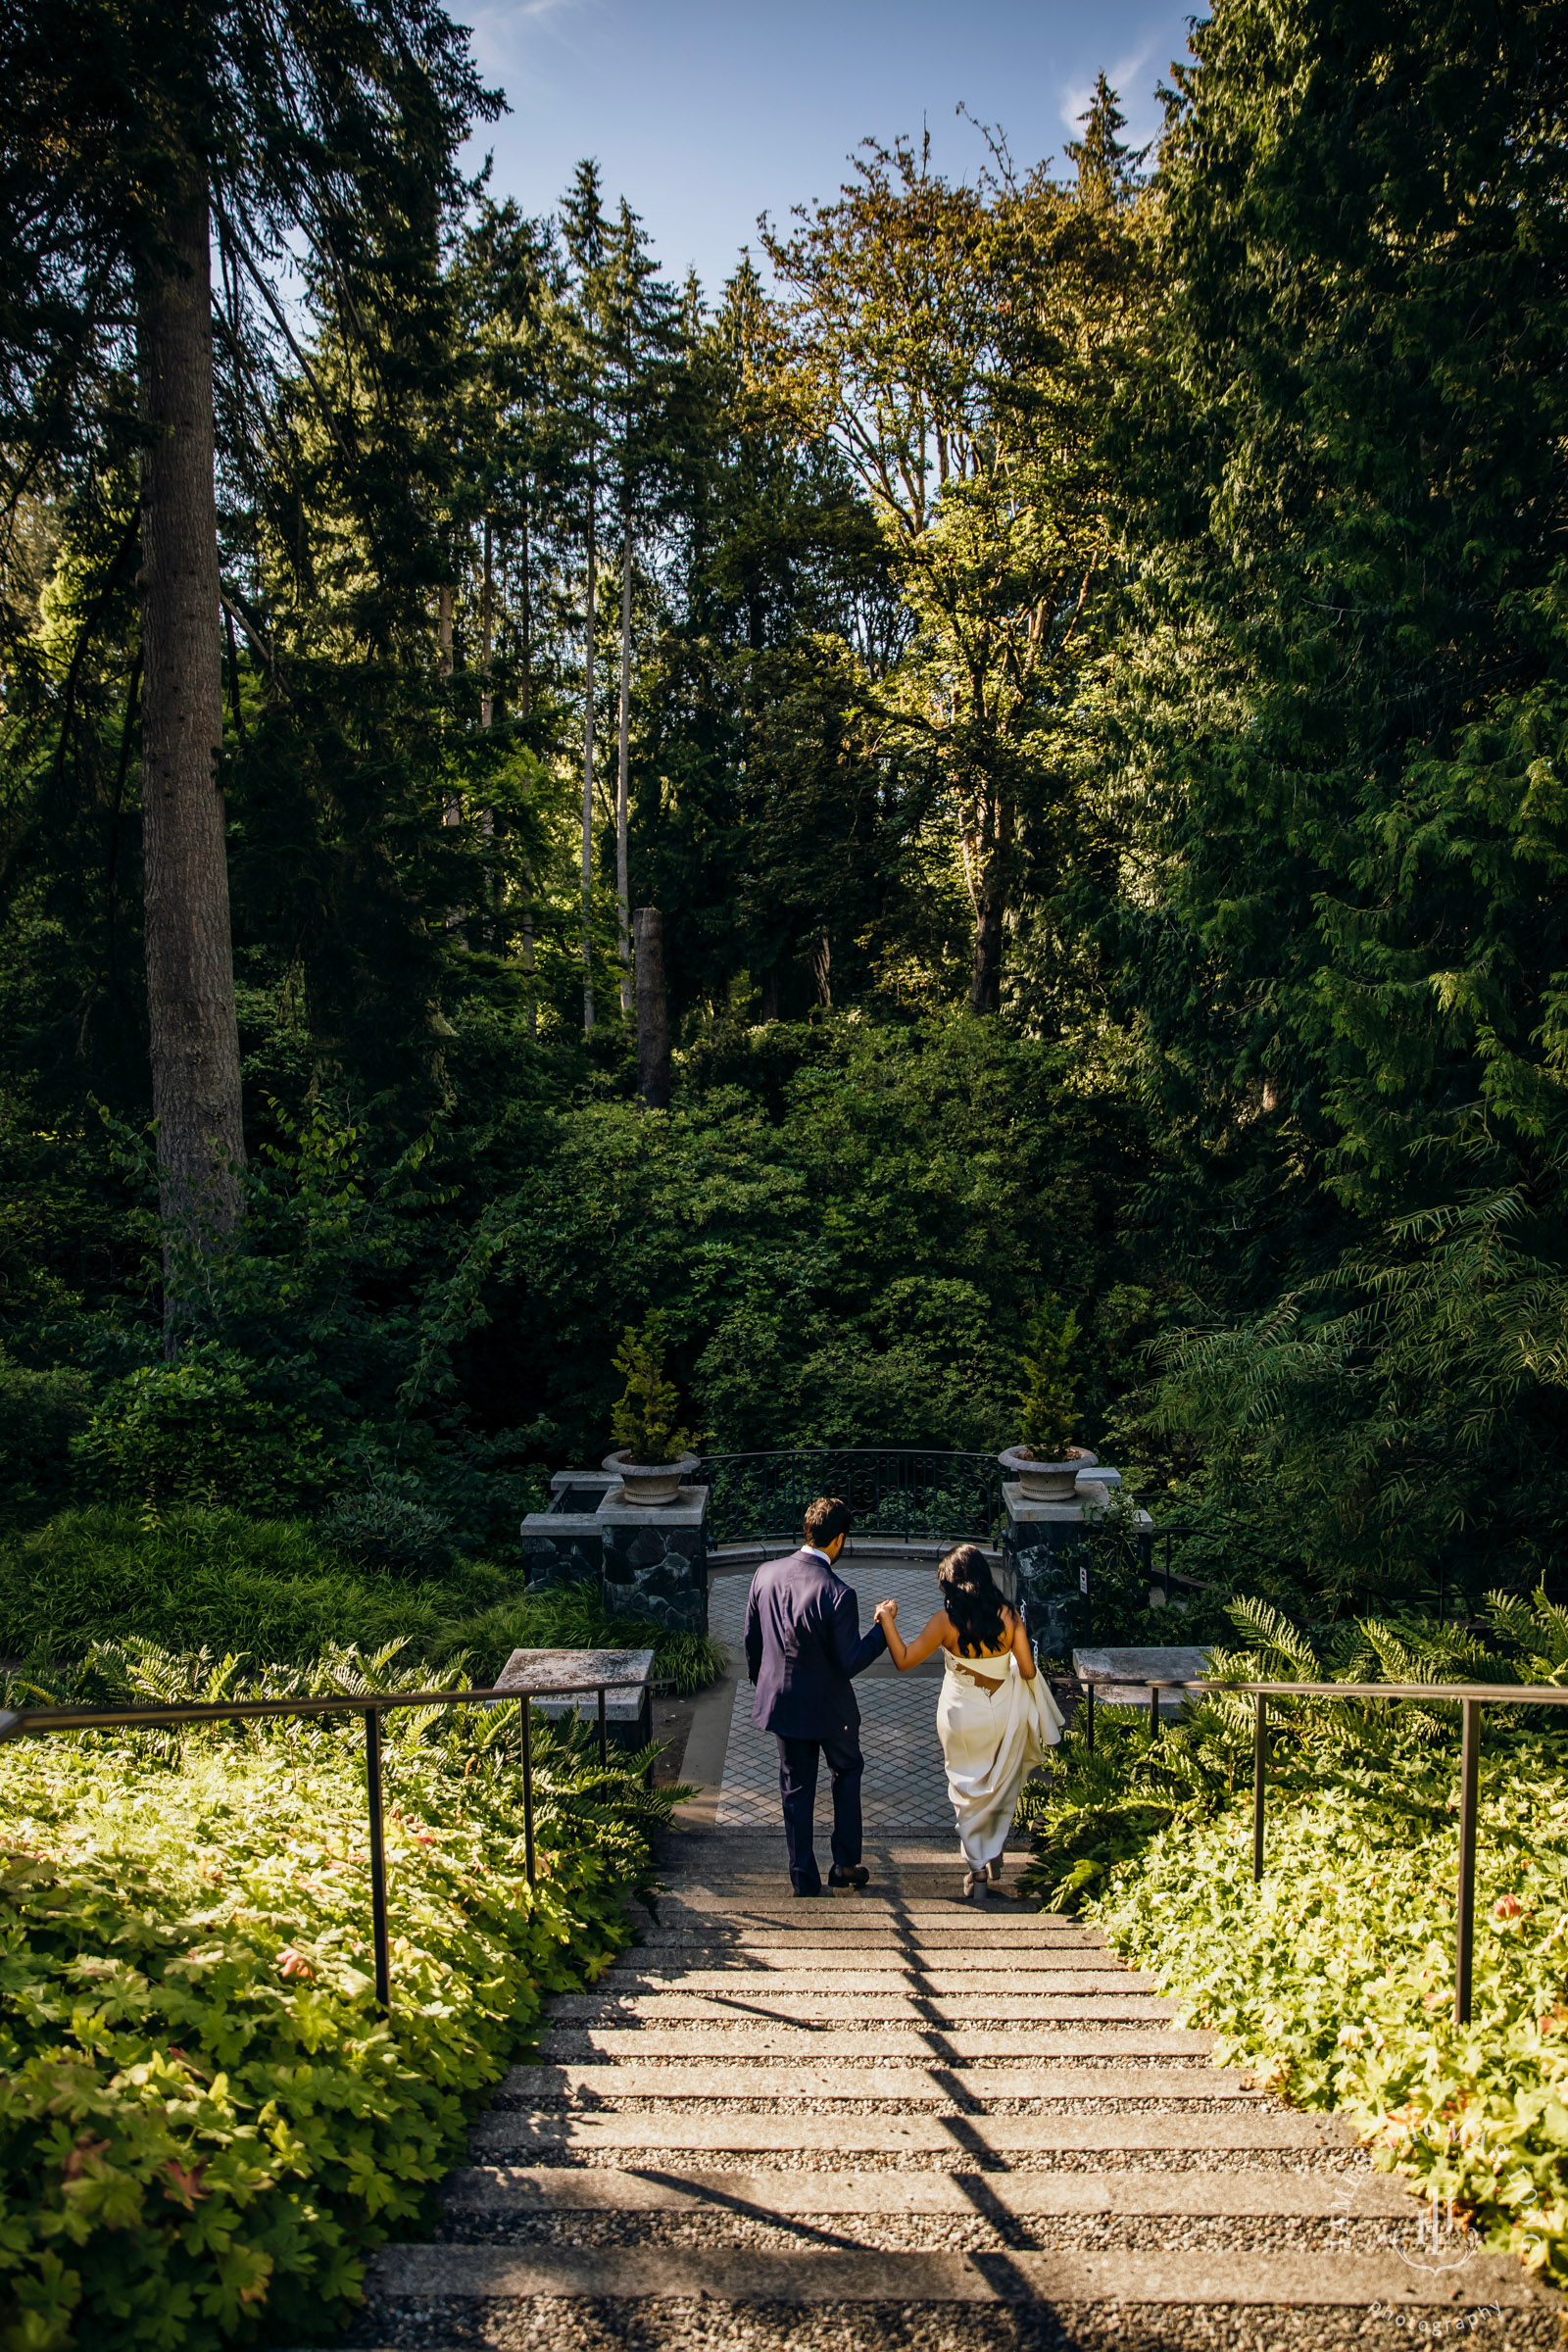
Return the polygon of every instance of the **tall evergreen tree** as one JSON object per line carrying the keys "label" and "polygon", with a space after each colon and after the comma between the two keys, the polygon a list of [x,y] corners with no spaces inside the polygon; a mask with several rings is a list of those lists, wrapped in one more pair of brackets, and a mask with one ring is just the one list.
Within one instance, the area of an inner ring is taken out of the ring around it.
{"label": "tall evergreen tree", "polygon": [[474,76],[464,33],[425,0],[283,0],[283,4],[110,9],[99,0],[68,0],[66,7],[25,6],[14,24],[0,131],[0,180],[9,231],[3,257],[5,430],[16,491],[64,459],[89,475],[139,465],[142,785],[148,1020],[172,1341],[179,1259],[220,1246],[238,1218],[244,1148],[221,792],[215,762],[221,738],[212,249],[215,230],[225,277],[216,324],[239,409],[268,351],[293,333],[267,272],[294,238],[339,289],[346,316],[389,213],[434,236],[439,211],[459,193],[454,155],[475,115],[496,110]]}
{"label": "tall evergreen tree", "polygon": [[596,1023],[592,960],[594,866],[593,852],[597,659],[598,550],[606,425],[605,385],[608,323],[614,301],[613,230],[604,212],[602,182],[596,161],[584,159],[561,206],[562,232],[571,272],[575,314],[573,383],[584,555],[581,881],[581,954],[583,969],[583,1030],[589,1034]]}

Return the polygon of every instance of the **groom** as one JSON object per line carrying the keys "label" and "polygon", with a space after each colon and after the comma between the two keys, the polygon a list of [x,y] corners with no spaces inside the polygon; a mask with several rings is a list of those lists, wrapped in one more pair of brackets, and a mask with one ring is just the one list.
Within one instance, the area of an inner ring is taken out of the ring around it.
{"label": "groom", "polygon": [[833,1571],[851,1525],[850,1510],[840,1498],[818,1498],[806,1510],[804,1544],[794,1555],[761,1565],[752,1583],[744,1636],[749,1674],[756,1689],[752,1720],[778,1738],[782,1805],[792,1887],[797,1896],[819,1896],[822,1885],[813,1850],[813,1814],[819,1756],[825,1756],[831,1776],[834,1817],[830,1887],[865,1886],[870,1873],[861,1863],[859,1713],[851,1682],[888,1646],[880,1624],[859,1637],[858,1595]]}

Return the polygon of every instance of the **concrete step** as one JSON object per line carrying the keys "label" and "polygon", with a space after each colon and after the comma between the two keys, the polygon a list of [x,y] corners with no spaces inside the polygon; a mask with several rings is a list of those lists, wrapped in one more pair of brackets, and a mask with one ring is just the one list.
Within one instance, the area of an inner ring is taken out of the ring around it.
{"label": "concrete step", "polygon": [[[1103,2173],[887,2171],[786,2171],[652,2173],[578,2166],[528,2169],[496,2166],[464,2168],[450,2175],[441,2192],[447,2205],[498,2216],[568,2212],[710,2214],[753,2221],[774,2215],[931,2215],[1004,2219],[1027,2217],[1341,2218],[1348,2202],[1343,2176],[1269,2168],[1253,2172],[1125,2167]],[[1415,2212],[1404,2186],[1385,2175],[1355,2179],[1353,2207],[1357,2219],[1410,2219]]]}
{"label": "concrete step", "polygon": [[971,2069],[935,2060],[915,2066],[874,2056],[866,2065],[831,2067],[797,2065],[784,2068],[676,2060],[661,2065],[634,2062],[514,2066],[507,2071],[499,2095],[521,2102],[553,2097],[602,2100],[767,2099],[934,2101],[973,2103],[977,2108],[990,2101],[1108,2100],[1216,2101],[1260,2098],[1243,2075],[1202,2064],[1104,2067],[1041,2064],[1026,2068]]}
{"label": "concrete step", "polygon": [[721,1969],[660,1970],[621,1959],[597,1980],[608,1994],[625,1989],[652,1992],[679,1989],[729,1993],[739,1998],[742,1984],[752,1984],[769,2000],[778,1992],[894,1993],[914,1990],[943,1997],[983,1993],[1027,1995],[1054,1992],[1153,1992],[1154,1979],[1118,1969],[1060,1970],[900,1965],[879,1958],[858,1966],[839,1965],[820,1954],[794,1954],[774,1968],[751,1954],[744,1965]]}
{"label": "concrete step", "polygon": [[1107,1976],[1110,1991],[1055,1991],[1026,1992],[970,1988],[941,1997],[899,1981],[894,1991],[860,1993],[811,1987],[796,1992],[774,1978],[738,1987],[726,1974],[718,1989],[692,1989],[684,1979],[673,1978],[664,1989],[595,1991],[554,1997],[549,2017],[564,2024],[581,2021],[610,2026],[622,2019],[641,2018],[653,2023],[710,2018],[732,2023],[758,2019],[793,2024],[808,2021],[875,2026],[900,2024],[942,2031],[968,2027],[998,2029],[1027,2020],[1049,2025],[1057,2021],[1156,2022],[1175,2017],[1176,2002],[1151,1992],[1123,1989],[1129,1979]]}
{"label": "concrete step", "polygon": [[1414,2271],[1396,2255],[1277,2251],[1047,2253],[848,2252],[822,2248],[800,2253],[764,2252],[755,2247],[656,2249],[438,2245],[385,2247],[371,2266],[373,2291],[394,2297],[514,2299],[537,2297],[679,2299],[813,2304],[854,2302],[1191,2304],[1416,2309],[1531,2308],[1538,2300],[1518,2267],[1479,2257],[1464,2272],[1440,2278]]}
{"label": "concrete step", "polygon": [[[867,1856],[871,1876],[864,1888],[830,1888],[826,1883],[831,1859],[824,1850],[816,1856],[824,1885],[819,1901],[835,1904],[874,1898],[948,1904],[959,1898],[968,1864],[956,1849],[940,1864],[890,1871]],[[777,1853],[765,1869],[734,1877],[710,1874],[676,1877],[662,1873],[659,1883],[668,1894],[685,1898],[706,1896],[723,1903],[790,1904],[802,1900],[791,1892],[787,1860],[781,1838]],[[1020,1894],[1027,1869],[1009,1857],[994,1894],[999,1906],[1025,1907],[1040,1900],[1039,1896]],[[1071,1925],[1066,1914],[1047,1914]]]}
{"label": "concrete step", "polygon": [[[660,1859],[665,1870],[724,1869],[731,1872],[770,1865],[783,1847],[783,1824],[780,1816],[763,1825],[683,1830],[663,1839]],[[947,1825],[912,1825],[900,1834],[876,1827],[862,1835],[862,1859],[896,1863],[941,1861],[958,1849],[956,1830]],[[1028,1838],[1023,1833],[1012,1832],[1012,1851],[1027,1851]],[[827,1848],[830,1827],[825,1814],[818,1819],[823,1850]]]}
{"label": "concrete step", "polygon": [[862,2027],[858,2034],[773,2026],[760,2034],[755,2025],[711,2030],[549,2026],[541,2037],[539,2060],[553,2066],[604,2059],[743,2060],[767,2067],[842,2061],[859,2065],[928,2061],[948,2065],[969,2060],[1006,2061],[1123,2057],[1162,2059],[1206,2057],[1213,2045],[1213,2034],[1167,2028],[1108,2028],[1095,2034],[1049,2027],[993,2026],[988,2030],[934,2027],[924,2021]]}
{"label": "concrete step", "polygon": [[904,1951],[961,1948],[975,1952],[1092,1953],[1103,1959],[1114,1957],[1103,1942],[1075,1934],[1042,1932],[1032,1916],[1004,1920],[977,1919],[972,1934],[961,1913],[968,1906],[956,1906],[945,1918],[904,1922],[893,1912],[872,1918],[811,1912],[805,1927],[799,1911],[788,1924],[777,1925],[757,1917],[740,1917],[726,1924],[716,1913],[708,1923],[653,1923],[640,1930],[637,1948],[686,1954],[700,1951],[891,1948]]}
{"label": "concrete step", "polygon": [[1102,1933],[1000,1898],[978,1906],[956,1895],[947,1901],[916,1899],[902,1901],[873,1892],[814,1898],[816,1908],[808,1910],[804,1903],[674,1899],[661,1895],[653,1931],[697,1934],[716,1926],[727,1932],[799,1931],[806,1921],[812,1931],[856,1932],[872,1923],[879,1928],[928,1933],[934,1925],[966,1938],[972,1934],[986,1937],[1022,1933],[1060,1941],[1106,1946]]}
{"label": "concrete step", "polygon": [[952,1942],[906,1943],[883,1936],[830,1940],[804,1936],[767,1942],[747,1937],[728,1944],[653,1945],[627,1948],[612,1964],[612,1971],[639,1967],[665,1973],[713,1968],[720,1960],[737,1970],[793,1969],[815,1976],[820,1971],[890,1968],[967,1973],[1102,1973],[1119,1977],[1131,1973],[1113,1955],[1093,1947],[1056,1947],[1038,1940],[979,1945]]}
{"label": "concrete step", "polygon": [[1331,2119],[1271,2111],[1261,2104],[1214,2113],[1194,2112],[1191,2108],[1108,2109],[1089,2114],[935,2116],[895,2111],[819,2116],[797,2113],[759,2113],[740,2108],[713,2115],[591,2110],[546,2113],[493,2110],[477,2121],[468,2135],[475,2161],[521,2161],[533,2154],[597,2151],[814,2152],[835,2156],[961,2154],[978,2157],[1057,2151],[1094,2152],[1324,2150],[1351,2145],[1348,2133]]}

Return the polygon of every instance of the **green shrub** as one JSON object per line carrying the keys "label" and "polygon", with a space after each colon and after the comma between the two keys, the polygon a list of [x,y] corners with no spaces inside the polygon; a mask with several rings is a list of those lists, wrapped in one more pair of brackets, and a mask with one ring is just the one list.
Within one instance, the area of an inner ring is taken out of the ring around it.
{"label": "green shrub", "polygon": [[613,1648],[651,1647],[655,1653],[655,1677],[677,1694],[689,1694],[708,1687],[724,1669],[721,1647],[705,1634],[672,1631],[646,1620],[606,1612],[599,1589],[590,1582],[529,1591],[470,1617],[450,1621],[443,1637],[443,1657],[463,1649],[475,1663],[475,1673],[494,1674],[514,1647]]}
{"label": "green shrub", "polygon": [[24,1524],[68,1499],[71,1488],[71,1440],[89,1416],[89,1385],[86,1375],[72,1368],[31,1369],[18,1363],[0,1346],[0,1527]]}
{"label": "green shrub", "polygon": [[188,1348],[175,1363],[139,1367],[111,1385],[72,1449],[86,1491],[111,1502],[206,1502],[277,1514],[306,1504],[325,1492],[335,1473],[320,1430],[302,1410],[258,1394],[256,1368],[246,1356],[214,1344]]}
{"label": "green shrub", "polygon": [[653,1646],[658,1676],[682,1691],[701,1689],[721,1669],[720,1653],[706,1637],[668,1632],[638,1620],[607,1617],[596,1587],[521,1592],[512,1572],[481,1562],[456,1561],[441,1579],[416,1583],[401,1575],[354,1571],[304,1521],[252,1519],[237,1512],[191,1508],[154,1516],[102,1508],[64,1512],[42,1527],[0,1542],[0,1654],[24,1660],[42,1675],[81,1661],[95,1643],[139,1637],[174,1650],[239,1651],[250,1657],[299,1664],[339,1643],[374,1651],[390,1642],[407,1642],[410,1655],[448,1665],[465,1658],[476,1685],[490,1682],[516,1646]]}
{"label": "green shrub", "polygon": [[[102,1735],[23,1742],[0,1750],[0,1880],[5,1909],[5,1994],[0,2014],[0,2339],[10,2352],[214,2352],[236,2341],[293,2340],[346,2318],[375,2244],[416,2218],[427,2189],[461,2154],[466,2118],[532,2031],[545,1993],[590,1981],[627,1939],[622,1895],[647,1876],[649,1830],[673,1800],[639,1788],[640,1757],[599,1769],[586,1736],[535,1730],[540,1886],[530,1890],[523,1870],[514,1705],[451,1718],[387,1717],[387,1860],[394,2007],[383,2021],[371,1997],[362,1730],[329,1719],[188,1733],[172,1753],[167,1736]],[[197,1685],[167,1661],[133,1678],[150,1696]],[[324,1679],[380,1682],[373,1662],[338,1658]]]}
{"label": "green shrub", "polygon": [[339,1496],[317,1522],[323,1541],[361,1566],[406,1577],[438,1576],[452,1565],[454,1555],[450,1524],[443,1515],[412,1497],[385,1488]]}
{"label": "green shrub", "polygon": [[[100,1507],[67,1512],[0,1546],[0,1652],[50,1666],[80,1658],[95,1642],[136,1635],[176,1649],[242,1650],[253,1657],[299,1661],[340,1642],[372,1648],[405,1637],[423,1648],[437,1642],[448,1605],[437,1589],[411,1587],[399,1580],[356,1575],[300,1521],[249,1518],[236,1511],[174,1509],[159,1520]],[[506,1580],[492,1570],[485,1579],[466,1579],[468,1600],[489,1606],[506,1591]]]}

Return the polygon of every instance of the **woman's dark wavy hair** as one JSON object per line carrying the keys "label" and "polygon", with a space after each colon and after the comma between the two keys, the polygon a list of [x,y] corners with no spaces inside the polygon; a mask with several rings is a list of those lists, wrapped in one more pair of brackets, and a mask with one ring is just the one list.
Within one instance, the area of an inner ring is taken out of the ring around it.
{"label": "woman's dark wavy hair", "polygon": [[993,1579],[989,1563],[978,1546],[967,1543],[949,1553],[938,1566],[938,1582],[946,1609],[957,1635],[960,1654],[972,1654],[981,1648],[995,1652],[1003,1646],[1005,1629],[1003,1597]]}

